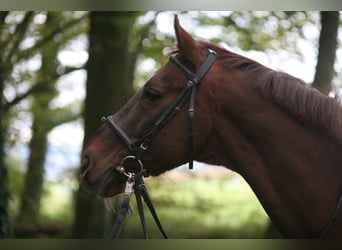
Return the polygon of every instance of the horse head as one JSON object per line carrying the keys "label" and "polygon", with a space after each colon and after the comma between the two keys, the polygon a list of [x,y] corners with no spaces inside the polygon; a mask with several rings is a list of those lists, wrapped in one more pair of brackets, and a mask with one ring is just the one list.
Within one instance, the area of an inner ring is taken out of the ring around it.
{"label": "horse head", "polygon": [[[155,176],[187,162],[189,145],[188,132],[188,111],[190,91],[185,90],[189,84],[189,76],[179,68],[182,66],[192,74],[200,69],[210,52],[204,42],[197,41],[181,27],[176,16],[174,25],[177,41],[177,47],[173,54],[174,62],[168,62],[152,76],[138,92],[118,112],[107,118],[105,122],[99,127],[84,149],[82,159],[81,170],[81,183],[85,189],[104,197],[110,197],[122,192],[127,177],[119,171],[117,167],[123,165],[132,172],[137,172],[142,166],[151,175]],[[215,69],[212,61],[206,70],[210,69],[210,73],[202,75],[200,90],[196,95],[196,118],[193,151],[195,156],[206,143],[211,130],[211,119],[209,110],[211,105],[208,97],[211,93],[205,83],[209,81]],[[140,151],[138,160],[136,155],[132,156],[132,151]],[[174,65],[176,60],[181,66]],[[162,124],[155,128],[158,121]],[[148,148],[145,146],[148,140]]]}

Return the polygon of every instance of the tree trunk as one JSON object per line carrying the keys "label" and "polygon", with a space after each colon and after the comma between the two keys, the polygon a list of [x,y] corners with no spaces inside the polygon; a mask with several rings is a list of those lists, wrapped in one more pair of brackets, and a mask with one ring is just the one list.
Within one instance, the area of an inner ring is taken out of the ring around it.
{"label": "tree trunk", "polygon": [[[24,186],[21,196],[21,203],[20,210],[17,221],[20,223],[27,223],[31,225],[37,224],[39,219],[40,213],[41,200],[43,192],[43,187],[45,171],[44,166],[46,157],[47,145],[47,136],[53,127],[51,125],[50,118],[54,115],[49,109],[49,103],[57,94],[55,86],[55,80],[46,80],[50,75],[54,75],[59,64],[56,60],[59,48],[62,45],[60,43],[52,40],[49,44],[41,49],[42,61],[42,65],[37,75],[37,80],[42,82],[43,90],[32,94],[33,99],[31,111],[33,117],[32,132],[32,136],[29,147],[30,148],[30,152]],[[58,20],[58,13],[48,13],[46,23],[46,27],[52,27]]]}
{"label": "tree trunk", "polygon": [[312,86],[316,88],[325,94],[329,94],[332,89],[332,80],[335,74],[334,67],[335,60],[336,56],[337,42],[337,37],[339,22],[339,11],[321,11],[321,29],[319,41],[318,58],[316,67],[316,71],[314,79]]}
{"label": "tree trunk", "polygon": [[[0,70],[0,238],[6,238],[10,236],[11,232],[11,227],[10,223],[8,207],[9,199],[9,195],[7,183],[8,183],[8,172],[7,167],[4,160],[5,136],[4,114],[3,109],[3,97],[4,81],[2,75],[1,69]],[[0,66],[1,67],[1,62]]]}
{"label": "tree trunk", "polygon": [[26,223],[32,225],[32,226],[37,224],[39,219],[40,213],[41,199],[43,191],[44,176],[45,172],[44,167],[47,145],[47,136],[49,129],[47,129],[38,117],[34,117],[34,120],[32,128],[32,136],[29,147],[30,147],[30,153],[24,185],[21,195],[21,200],[20,211],[17,219],[18,223]]}
{"label": "tree trunk", "polygon": [[[3,94],[5,81],[7,75],[6,68],[7,62],[0,61],[0,238],[8,238],[11,234],[11,226],[9,216],[8,206],[9,200],[9,193],[7,184],[8,182],[8,172],[7,167],[4,160],[5,154],[4,155],[5,149],[5,143],[6,127],[4,121],[4,114],[5,116],[4,107],[4,98]],[[0,28],[3,28],[4,22],[5,24],[5,19],[9,12],[0,11]],[[0,48],[3,48],[2,43],[0,40]]]}
{"label": "tree trunk", "polygon": [[[90,12],[90,19],[89,46],[89,58],[87,66],[87,70],[88,74],[86,90],[87,94],[85,102],[84,119],[84,143],[85,145],[100,123],[100,118],[113,113],[121,107],[133,93],[132,82],[128,82],[129,76],[132,73],[127,71],[129,60],[129,31],[133,28],[135,12]],[[85,192],[80,188],[76,196],[75,219],[74,224],[73,237],[78,238],[102,238],[106,236],[106,223],[112,224],[112,221],[108,221],[103,201]]]}

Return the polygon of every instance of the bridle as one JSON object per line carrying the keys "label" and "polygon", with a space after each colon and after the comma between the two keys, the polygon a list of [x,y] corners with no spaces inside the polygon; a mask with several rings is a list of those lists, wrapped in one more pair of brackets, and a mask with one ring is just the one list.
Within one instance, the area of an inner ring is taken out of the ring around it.
{"label": "bridle", "polygon": [[194,119],[195,103],[196,91],[200,82],[206,73],[215,62],[217,54],[213,50],[208,50],[209,52],[204,62],[200,67],[196,74],[193,73],[182,64],[175,56],[170,56],[169,61],[171,62],[184,72],[188,79],[188,81],[173,102],[169,105],[150,130],[141,138],[136,141],[132,141],[129,136],[125,133],[115,121],[112,115],[106,118],[102,118],[102,120],[107,122],[109,126],[113,131],[121,140],[126,146],[130,152],[131,156],[134,156],[135,159],[140,160],[144,152],[146,152],[153,138],[160,130],[180,109],[183,104],[190,96],[190,100],[188,112],[189,120],[189,151],[188,155],[189,167],[191,170],[193,167],[193,153]]}
{"label": "bridle", "polygon": [[[189,140],[188,155],[189,169],[193,168],[194,148],[194,126],[195,104],[196,91],[202,79],[214,63],[217,56],[216,52],[212,50],[208,50],[208,54],[204,62],[200,67],[197,73],[193,73],[186,67],[174,56],[170,56],[169,61],[179,68],[186,76],[188,80],[181,91],[175,99],[165,110],[149,131],[137,141],[133,141],[115,121],[113,116],[103,117],[102,121],[107,123],[112,130],[121,140],[126,146],[130,154],[122,159],[120,166],[116,167],[116,170],[127,177],[123,202],[112,231],[112,238],[117,238],[121,230],[123,222],[130,210],[129,206],[130,196],[134,191],[136,198],[141,222],[146,239],[147,234],[144,215],[142,207],[141,196],[143,197],[153,216],[156,223],[164,237],[168,238],[160,223],[148,194],[142,178],[150,175],[143,165],[141,160],[143,153],[147,151],[153,138],[167,122],[171,120],[180,109],[183,104],[189,99],[189,107],[188,111],[189,125],[189,131],[188,136]],[[132,160],[136,161],[136,168],[132,169],[128,169],[127,162]]]}

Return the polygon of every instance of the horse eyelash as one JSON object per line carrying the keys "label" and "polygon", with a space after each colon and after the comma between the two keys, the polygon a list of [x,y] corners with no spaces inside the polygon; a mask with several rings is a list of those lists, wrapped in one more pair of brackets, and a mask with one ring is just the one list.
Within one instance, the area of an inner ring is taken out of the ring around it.
{"label": "horse eyelash", "polygon": [[163,96],[160,94],[155,90],[151,89],[147,89],[144,93],[144,97],[151,101],[155,101],[161,98]]}

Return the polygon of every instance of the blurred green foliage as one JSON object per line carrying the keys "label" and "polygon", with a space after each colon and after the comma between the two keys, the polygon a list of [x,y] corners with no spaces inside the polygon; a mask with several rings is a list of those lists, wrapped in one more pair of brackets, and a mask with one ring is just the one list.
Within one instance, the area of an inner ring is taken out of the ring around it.
{"label": "blurred green foliage", "polygon": [[28,225],[24,222],[16,219],[18,217],[20,202],[19,198],[24,186],[25,171],[23,169],[24,163],[16,159],[8,157],[7,160],[7,164],[9,167],[9,190],[11,195],[9,205],[11,219],[13,223],[14,231],[13,237],[20,238],[44,238],[48,237],[63,238],[70,238],[70,230],[73,220],[73,188],[70,183],[59,181],[47,181],[44,183],[40,217],[34,226],[33,224]]}
{"label": "blurred green foliage", "polygon": [[[145,180],[146,184],[152,200],[162,223],[170,238],[262,238],[269,222],[268,217],[248,185],[240,176],[234,175],[217,179],[193,175],[185,180],[172,180],[165,176]],[[128,218],[120,237],[125,238],[143,238],[143,236],[137,211],[135,201],[132,196],[132,207],[134,216]],[[150,238],[162,238],[146,206],[145,211]]]}

